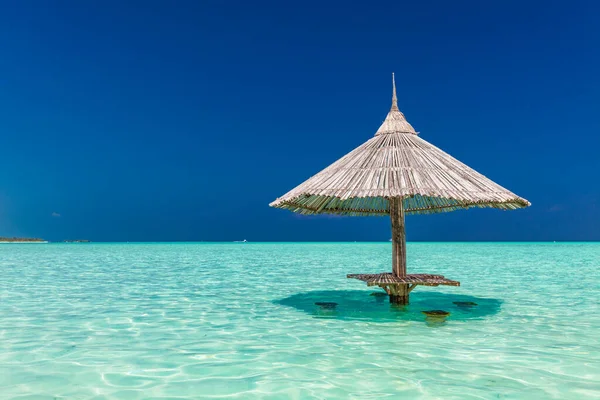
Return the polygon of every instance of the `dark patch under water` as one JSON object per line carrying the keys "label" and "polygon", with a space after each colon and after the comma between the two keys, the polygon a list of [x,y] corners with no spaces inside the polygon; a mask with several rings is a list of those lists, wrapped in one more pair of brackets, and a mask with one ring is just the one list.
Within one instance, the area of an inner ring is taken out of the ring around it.
{"label": "dark patch under water", "polygon": [[452,303],[459,307],[473,307],[478,305],[477,303],[468,301],[469,302],[464,302],[456,301]]}
{"label": "dark patch under water", "polygon": [[422,311],[422,313],[426,315],[428,317],[446,317],[450,315],[450,312],[442,310],[429,310],[427,311]]}
{"label": "dark patch under water", "polygon": [[331,302],[315,302],[315,305],[319,306],[326,309],[335,309],[338,304],[339,303]]}
{"label": "dark patch under water", "polygon": [[[397,320],[412,320],[425,321],[423,311],[438,310],[451,310],[451,315],[447,316],[447,321],[458,321],[474,319],[481,319],[498,313],[502,303],[500,299],[485,298],[463,295],[435,292],[424,292],[413,291],[410,296],[410,305],[399,306],[381,300],[386,298],[381,295],[372,295],[372,292],[363,290],[330,290],[328,291],[313,291],[295,294],[285,298],[275,301],[276,304],[295,308],[315,317],[348,320],[365,320],[375,322],[387,322]],[[335,306],[323,306],[319,304],[335,304]],[[474,304],[478,306],[465,306],[459,304]]]}

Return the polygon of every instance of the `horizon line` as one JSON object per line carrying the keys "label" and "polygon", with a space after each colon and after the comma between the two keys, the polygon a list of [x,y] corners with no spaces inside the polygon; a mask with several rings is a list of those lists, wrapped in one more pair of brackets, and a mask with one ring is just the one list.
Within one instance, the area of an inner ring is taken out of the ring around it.
{"label": "horizon line", "polygon": [[[134,240],[130,241],[120,240],[104,240],[84,242],[76,242],[60,240],[56,241],[44,239],[44,242],[0,242],[1,243],[12,243],[16,244],[23,243],[55,244],[59,243],[66,244],[82,244],[105,243],[197,243],[236,243],[240,244],[257,243],[392,243],[388,240],[362,240],[358,241],[346,240],[271,240],[247,241],[221,240],[178,240],[142,241]],[[600,240],[509,240],[410,240],[406,242],[413,243],[591,243],[600,242]]]}

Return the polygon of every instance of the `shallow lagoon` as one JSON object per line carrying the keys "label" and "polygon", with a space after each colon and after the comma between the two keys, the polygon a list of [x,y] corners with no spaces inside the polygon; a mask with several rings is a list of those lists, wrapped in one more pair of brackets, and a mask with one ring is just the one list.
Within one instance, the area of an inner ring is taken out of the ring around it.
{"label": "shallow lagoon", "polygon": [[[574,399],[597,398],[600,391],[600,317],[598,294],[600,278],[600,243],[408,243],[409,272],[437,273],[461,281],[462,287],[415,288],[408,307],[393,306],[360,281],[344,278],[349,273],[386,272],[391,262],[390,243],[283,243],[209,244],[8,244],[0,246],[0,398],[57,399],[237,398],[241,399],[378,398],[443,398]],[[451,312],[445,321],[427,320],[421,311],[435,309]],[[315,306],[315,302],[336,302],[334,308]],[[453,302],[475,302],[478,306],[458,306]]]}

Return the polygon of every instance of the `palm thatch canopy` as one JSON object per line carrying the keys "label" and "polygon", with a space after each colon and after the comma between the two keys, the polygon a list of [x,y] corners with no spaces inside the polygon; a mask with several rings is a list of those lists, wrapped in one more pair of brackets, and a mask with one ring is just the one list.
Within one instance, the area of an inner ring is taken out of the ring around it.
{"label": "palm thatch canopy", "polygon": [[497,184],[421,138],[398,108],[395,85],[393,81],[392,107],[375,136],[311,178],[272,202],[271,206],[305,214],[315,214],[326,213],[348,215],[385,215],[390,213],[390,198],[401,198],[405,214],[434,213],[473,207],[490,207],[502,209],[514,209],[530,206],[529,202]]}

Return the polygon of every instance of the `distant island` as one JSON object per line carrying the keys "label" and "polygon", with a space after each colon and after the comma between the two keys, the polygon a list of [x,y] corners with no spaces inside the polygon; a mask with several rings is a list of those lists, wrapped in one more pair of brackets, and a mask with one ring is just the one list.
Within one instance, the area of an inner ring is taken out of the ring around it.
{"label": "distant island", "polygon": [[43,239],[37,238],[30,238],[10,237],[0,237],[0,243],[47,243],[47,241]]}
{"label": "distant island", "polygon": [[89,243],[92,241],[85,239],[80,239],[78,240],[65,240],[62,242],[67,243]]}

